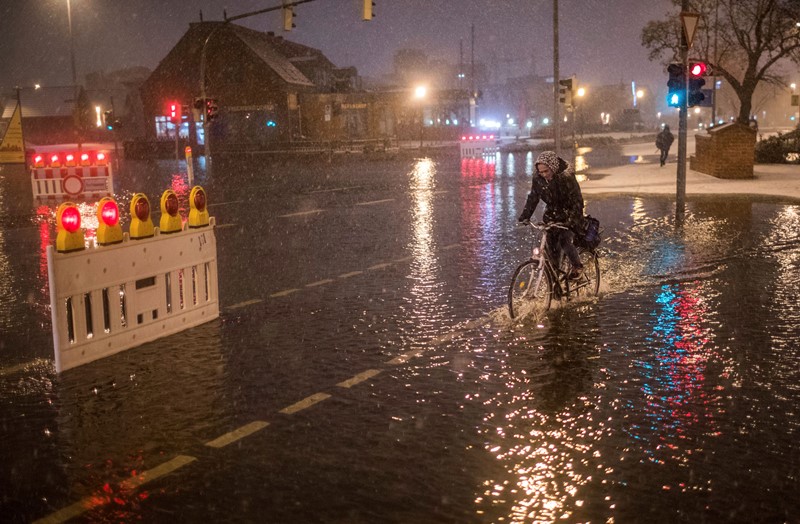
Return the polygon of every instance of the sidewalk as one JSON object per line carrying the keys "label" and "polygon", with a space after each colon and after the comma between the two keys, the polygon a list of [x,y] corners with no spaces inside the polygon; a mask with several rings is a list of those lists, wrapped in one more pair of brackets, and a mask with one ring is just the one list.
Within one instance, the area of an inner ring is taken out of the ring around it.
{"label": "sidewalk", "polygon": [[[687,161],[686,176],[686,195],[759,195],[786,198],[800,201],[800,166],[796,164],[755,164],[753,179],[721,179],[689,169]],[[677,165],[672,154],[673,161],[668,163],[664,167],[660,167],[657,161],[653,163],[636,163],[619,167],[589,169],[585,180],[579,180],[583,194],[645,194],[676,195],[677,177]]]}

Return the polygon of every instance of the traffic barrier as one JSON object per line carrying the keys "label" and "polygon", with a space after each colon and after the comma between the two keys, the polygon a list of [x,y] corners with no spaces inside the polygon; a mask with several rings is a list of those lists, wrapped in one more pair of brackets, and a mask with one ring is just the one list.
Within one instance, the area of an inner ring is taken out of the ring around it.
{"label": "traffic barrier", "polygon": [[31,167],[31,181],[34,200],[39,202],[43,201],[60,202],[71,200],[96,200],[113,194],[113,176],[111,167],[107,162],[107,155],[103,152],[90,151],[78,154],[72,153],[36,154],[33,158],[33,163]]}
{"label": "traffic barrier", "polygon": [[494,155],[500,150],[494,135],[478,134],[480,135],[468,135],[462,136],[460,143],[460,148],[461,158],[480,158],[487,155]]}
{"label": "traffic barrier", "polygon": [[[72,239],[48,246],[47,256],[52,325],[56,370],[61,372],[213,320],[219,316],[215,220],[212,216],[205,227],[184,228],[163,236],[156,227],[152,236],[136,239],[126,232],[118,242],[119,212],[113,199],[103,199],[97,210],[99,221],[97,244],[90,242],[88,247],[82,245],[83,235],[78,214],[76,227],[75,204],[66,203],[59,207],[58,219],[67,221],[57,227]],[[144,218],[140,208],[138,220],[148,222],[149,216]]]}

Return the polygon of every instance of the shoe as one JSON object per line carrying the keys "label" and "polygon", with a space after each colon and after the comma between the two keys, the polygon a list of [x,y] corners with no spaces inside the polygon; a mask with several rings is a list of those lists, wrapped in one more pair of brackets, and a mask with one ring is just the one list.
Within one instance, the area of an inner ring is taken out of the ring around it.
{"label": "shoe", "polygon": [[582,275],[583,271],[583,266],[574,266],[568,276],[569,280],[575,280],[579,279]]}

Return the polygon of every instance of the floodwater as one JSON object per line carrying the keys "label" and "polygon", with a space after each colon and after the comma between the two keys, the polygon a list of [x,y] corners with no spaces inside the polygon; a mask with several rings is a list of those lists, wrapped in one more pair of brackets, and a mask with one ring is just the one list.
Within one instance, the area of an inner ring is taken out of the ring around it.
{"label": "floodwater", "polygon": [[[671,198],[585,197],[588,212],[601,220],[604,230],[601,295],[597,299],[560,305],[543,318],[510,322],[505,311],[506,285],[531,245],[528,230],[515,225],[529,187],[533,155],[500,156],[494,161],[425,158],[305,160],[220,157],[211,178],[198,173],[217,219],[221,319],[58,375],[53,370],[44,248],[55,237],[47,210],[28,205],[23,192],[5,176],[0,186],[0,415],[3,446],[0,456],[0,521],[23,522],[44,518],[95,522],[141,520],[148,522],[600,522],[795,521],[799,512],[800,352],[800,207],[797,203],[726,197],[689,199],[684,227],[675,228]],[[166,187],[187,188],[167,162],[124,165],[116,180],[122,210],[134,192],[145,191],[153,204]],[[258,428],[228,447],[214,448],[207,443],[241,427]]]}

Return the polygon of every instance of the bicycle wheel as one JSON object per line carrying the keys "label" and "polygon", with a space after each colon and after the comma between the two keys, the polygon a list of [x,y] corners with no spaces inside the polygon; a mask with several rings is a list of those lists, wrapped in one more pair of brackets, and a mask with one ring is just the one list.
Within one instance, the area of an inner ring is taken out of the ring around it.
{"label": "bicycle wheel", "polygon": [[600,279],[600,272],[599,263],[596,254],[592,251],[585,249],[579,249],[579,256],[584,268],[584,269],[579,279],[567,281],[568,290],[568,294],[573,294],[577,297],[592,297],[597,295],[599,291]]}
{"label": "bicycle wheel", "polygon": [[539,260],[529,260],[516,267],[508,293],[508,300],[509,314],[512,319],[524,312],[532,312],[538,317],[549,309],[551,301],[553,285],[550,273],[539,266]]}

